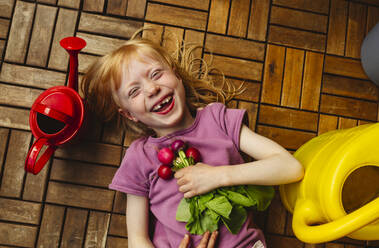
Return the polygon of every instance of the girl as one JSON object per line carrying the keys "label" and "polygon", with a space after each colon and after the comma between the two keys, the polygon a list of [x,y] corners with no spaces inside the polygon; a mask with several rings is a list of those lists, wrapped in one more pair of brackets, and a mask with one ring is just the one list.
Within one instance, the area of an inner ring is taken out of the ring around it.
{"label": "girl", "polygon": [[[251,131],[243,122],[246,110],[226,108],[224,104],[240,91],[224,81],[217,86],[208,79],[208,70],[203,70],[198,80],[199,73],[192,69],[197,65],[192,62],[192,48],[177,53],[174,60],[163,48],[147,40],[132,38],[125,45],[100,59],[91,66],[83,79],[83,91],[90,108],[101,115],[106,121],[121,115],[129,130],[146,135],[134,141],[127,150],[122,162],[109,187],[127,194],[127,207],[126,214],[128,230],[128,247],[135,248],[146,247],[178,247],[186,232],[185,223],[177,222],[175,218],[177,206],[183,197],[188,198],[208,192],[219,187],[245,184],[272,185],[290,183],[301,179],[303,175],[303,168],[294,157],[278,144]],[[202,156],[202,163],[182,169],[175,173],[175,178],[164,180],[156,175],[160,163],[157,157],[157,149],[168,146],[175,139],[180,139],[197,148]],[[249,218],[237,235],[232,235],[222,224],[218,231],[218,247],[222,248],[240,247],[257,248],[266,247],[264,237],[259,229],[249,228]],[[154,232],[151,239],[149,235],[149,209],[155,217]],[[256,161],[245,163],[240,155],[239,150],[256,159]],[[202,237],[194,235],[191,239],[194,245],[198,245]]]}

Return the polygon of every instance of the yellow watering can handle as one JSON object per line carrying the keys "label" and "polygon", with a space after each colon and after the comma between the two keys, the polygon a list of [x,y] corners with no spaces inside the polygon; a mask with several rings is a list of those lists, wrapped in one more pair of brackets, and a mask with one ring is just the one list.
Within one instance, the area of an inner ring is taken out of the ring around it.
{"label": "yellow watering can handle", "polygon": [[[298,199],[295,206],[293,218],[293,230],[296,236],[301,240],[307,243],[322,243],[335,240],[345,236],[365,226],[378,219],[379,219],[379,196],[376,199],[353,212],[331,222],[325,224],[315,225],[320,223],[321,219],[320,210],[314,205],[312,201],[303,199]],[[378,234],[373,233],[373,236]]]}

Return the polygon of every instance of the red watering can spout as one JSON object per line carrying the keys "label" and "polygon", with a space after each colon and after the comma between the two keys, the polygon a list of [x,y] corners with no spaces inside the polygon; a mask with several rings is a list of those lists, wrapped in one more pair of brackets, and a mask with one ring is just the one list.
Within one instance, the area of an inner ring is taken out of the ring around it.
{"label": "red watering can spout", "polygon": [[76,91],[78,90],[78,54],[82,48],[83,49],[86,45],[86,41],[78,37],[66,37],[60,41],[60,45],[69,53],[70,57],[69,81],[68,86]]}

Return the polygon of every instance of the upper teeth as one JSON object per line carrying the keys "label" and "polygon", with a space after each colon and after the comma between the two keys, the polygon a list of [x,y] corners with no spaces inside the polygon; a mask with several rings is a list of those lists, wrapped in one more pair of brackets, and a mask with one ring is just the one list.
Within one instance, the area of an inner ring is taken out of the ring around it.
{"label": "upper teeth", "polygon": [[153,108],[153,111],[157,111],[163,107],[163,105],[167,104],[170,100],[171,102],[172,96],[169,96],[167,97]]}

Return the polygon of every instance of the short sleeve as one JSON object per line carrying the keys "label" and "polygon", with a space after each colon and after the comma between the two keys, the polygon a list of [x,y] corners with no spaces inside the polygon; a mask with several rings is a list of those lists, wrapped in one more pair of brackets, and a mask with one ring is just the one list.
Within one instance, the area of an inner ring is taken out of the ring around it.
{"label": "short sleeve", "polygon": [[141,165],[145,159],[141,159],[141,157],[143,146],[139,140],[137,140],[128,148],[126,152],[119,168],[116,172],[109,187],[111,189],[123,192],[129,194],[137,195],[142,196],[148,196],[149,188],[149,174],[147,169],[146,171],[146,166]]}
{"label": "short sleeve", "polygon": [[239,149],[240,133],[242,125],[243,119],[246,113],[246,110],[242,109],[235,109],[227,108],[224,104],[218,103],[214,103],[208,106],[211,108],[211,111],[219,125],[226,134],[231,138],[238,149]]}

